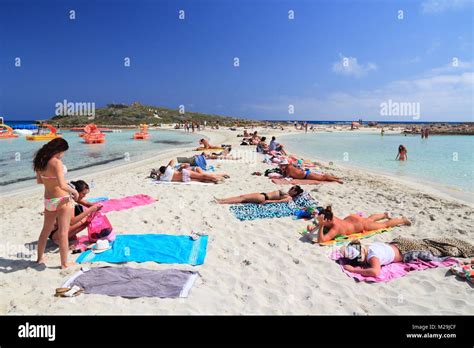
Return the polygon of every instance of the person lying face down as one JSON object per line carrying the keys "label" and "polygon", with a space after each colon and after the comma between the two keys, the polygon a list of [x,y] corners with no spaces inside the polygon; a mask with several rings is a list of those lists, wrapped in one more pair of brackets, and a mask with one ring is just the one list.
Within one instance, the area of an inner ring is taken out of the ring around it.
{"label": "person lying face down", "polygon": [[212,145],[205,139],[203,138],[199,140],[200,148],[199,146],[196,150],[214,149],[218,149],[222,148],[220,146]]}
{"label": "person lying face down", "polygon": [[275,151],[279,152],[282,154],[286,155],[286,153],[282,144],[278,143],[275,136],[273,136],[268,147],[268,151],[270,152]]}
{"label": "person lying face down", "polygon": [[283,176],[288,178],[309,180],[320,181],[337,182],[341,184],[344,182],[340,178],[332,175],[326,174],[318,174],[313,172],[309,169],[298,168],[291,164],[285,159],[279,163],[280,169],[282,170]]}
{"label": "person lying face down", "polygon": [[371,214],[367,219],[358,214],[352,214],[342,219],[337,218],[333,214],[331,205],[326,207],[327,208],[320,210],[316,219],[318,225],[309,225],[306,230],[311,231],[318,229],[317,236],[317,243],[323,243],[332,240],[339,235],[351,235],[351,234],[377,230],[384,228],[392,227],[400,225],[411,225],[411,222],[407,218],[403,217],[392,219],[388,213]]}
{"label": "person lying face down", "polygon": [[265,193],[253,193],[247,194],[221,199],[216,199],[217,203],[222,204],[230,204],[253,203],[260,204],[289,202],[297,197],[304,192],[300,186],[296,185],[290,188],[287,193],[281,190],[272,191]]}
{"label": "person lying face down", "polygon": [[224,180],[225,178],[229,178],[229,175],[225,173],[205,173],[201,168],[197,167],[192,168],[188,163],[183,163],[177,168],[175,168],[175,161],[171,160],[167,166],[162,166],[159,168],[158,179],[160,181],[171,182],[169,181],[182,182],[187,182],[192,181],[217,183]]}

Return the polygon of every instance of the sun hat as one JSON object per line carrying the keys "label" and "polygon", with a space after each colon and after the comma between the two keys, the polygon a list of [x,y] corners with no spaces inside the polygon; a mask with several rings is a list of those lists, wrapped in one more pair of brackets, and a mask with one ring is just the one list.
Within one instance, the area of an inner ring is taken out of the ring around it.
{"label": "sun hat", "polygon": [[107,250],[112,249],[108,240],[106,240],[98,239],[96,243],[92,250],[95,253],[101,253]]}

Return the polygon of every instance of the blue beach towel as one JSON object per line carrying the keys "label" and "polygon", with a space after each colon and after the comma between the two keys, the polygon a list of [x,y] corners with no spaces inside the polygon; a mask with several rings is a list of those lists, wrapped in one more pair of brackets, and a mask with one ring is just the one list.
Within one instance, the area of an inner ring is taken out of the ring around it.
{"label": "blue beach towel", "polygon": [[95,203],[109,200],[109,198],[107,197],[93,197],[95,198],[90,198],[86,199],[87,201],[91,203]]}
{"label": "blue beach towel", "polygon": [[201,169],[206,170],[207,164],[207,162],[204,156],[202,155],[198,155],[200,156],[196,156],[195,161],[196,166],[199,166]]}
{"label": "blue beach towel", "polygon": [[295,211],[312,206],[316,206],[318,203],[307,193],[303,193],[293,201],[288,203],[279,203],[257,204],[250,203],[231,205],[229,208],[236,218],[242,221],[254,220],[264,218],[276,218],[292,216],[295,214]]}
{"label": "blue beach towel", "polygon": [[200,265],[204,263],[208,239],[208,236],[201,236],[195,241],[188,236],[182,235],[178,236],[174,235],[158,234],[139,234],[137,235],[118,235],[112,244],[112,248],[101,253],[95,253],[90,250],[83,252],[76,260],[77,263],[90,262],[107,262],[112,263],[135,262],[144,262],[151,261],[168,264],[181,264]]}

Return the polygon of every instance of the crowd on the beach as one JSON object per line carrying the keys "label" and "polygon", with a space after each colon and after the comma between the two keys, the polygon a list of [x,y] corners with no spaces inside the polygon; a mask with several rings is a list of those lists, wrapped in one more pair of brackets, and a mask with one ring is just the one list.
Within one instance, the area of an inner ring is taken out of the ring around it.
{"label": "crowd on the beach", "polygon": [[[336,217],[330,205],[322,206],[316,205],[306,210],[306,217],[313,221],[307,228],[305,234],[311,242],[324,244],[342,237],[347,238],[348,243],[341,249],[343,257],[350,262],[343,267],[348,271],[366,276],[378,276],[383,266],[391,263],[402,262],[418,257],[427,260],[448,256],[461,257],[474,257],[474,246],[468,242],[442,235],[439,239],[413,239],[399,238],[389,243],[361,243],[359,239],[352,239],[350,235],[370,236],[370,232],[384,230],[397,226],[411,225],[410,221],[404,216],[394,218],[387,212],[373,214],[366,216],[362,213],[351,214],[343,218]],[[89,186],[83,179],[67,183],[65,176],[67,169],[61,161],[70,146],[64,138],[58,138],[50,141],[40,148],[34,157],[33,164],[37,182],[44,185],[44,224],[38,240],[38,262],[43,264],[45,248],[48,238],[52,239],[59,247],[62,268],[68,267],[69,242],[74,242],[78,233],[87,228],[91,217],[101,209],[101,204],[87,201],[86,197],[90,190]],[[249,193],[233,197],[216,198],[216,202],[222,204],[256,204],[263,206],[270,204],[289,204],[305,193],[301,186],[325,183],[334,183],[343,184],[343,179],[331,174],[318,170],[316,163],[289,154],[282,143],[278,142],[274,135],[268,144],[267,139],[256,131],[250,133],[246,130],[240,135],[242,146],[254,146],[262,161],[271,167],[263,173],[276,184],[291,185],[290,190],[278,189],[273,191]],[[199,139],[198,154],[188,157],[178,157],[151,171],[149,178],[158,182],[181,183],[199,182],[216,184],[225,182],[230,177],[228,173],[216,171],[207,161],[216,159],[227,160],[236,160],[240,158],[232,155],[232,146],[224,144],[214,146],[206,138]],[[407,160],[407,149],[401,144],[396,159]],[[260,172],[248,173],[261,176]]]}

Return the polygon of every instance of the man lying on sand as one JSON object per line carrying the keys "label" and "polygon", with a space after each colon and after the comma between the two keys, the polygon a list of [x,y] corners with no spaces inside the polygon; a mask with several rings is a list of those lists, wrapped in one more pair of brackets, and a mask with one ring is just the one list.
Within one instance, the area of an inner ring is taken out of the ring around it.
{"label": "man lying on sand", "polygon": [[253,203],[261,204],[274,203],[278,203],[289,202],[297,197],[304,192],[300,186],[296,186],[291,187],[286,193],[282,190],[273,191],[266,193],[253,193],[247,194],[221,199],[215,199],[220,204],[230,204]]}
{"label": "man lying on sand", "polygon": [[[332,208],[329,206],[318,213],[317,222],[318,220],[318,226],[310,225],[307,228],[309,232],[313,231],[318,227],[317,242],[322,243],[332,240],[339,235],[348,235],[370,231],[402,225],[410,226],[411,222],[407,218],[403,217],[391,219],[387,213],[370,215],[367,219],[357,214],[352,214],[342,219],[335,217],[332,212]],[[380,222],[380,220],[388,219],[385,221]]]}
{"label": "man lying on sand", "polygon": [[167,166],[161,166],[159,169],[158,180],[163,181],[187,182],[192,181],[217,183],[222,181],[226,178],[231,177],[225,173],[205,173],[201,168],[197,167],[191,167],[188,163],[184,163],[179,166],[179,168],[175,169],[175,160],[171,160]]}
{"label": "man lying on sand", "polygon": [[282,160],[279,164],[283,177],[289,177],[294,179],[303,180],[321,181],[336,182],[343,184],[343,181],[338,177],[327,174],[318,174],[313,172],[309,169],[298,168],[294,166],[289,164],[288,160]]}
{"label": "man lying on sand", "polygon": [[342,255],[347,259],[355,262],[359,265],[367,265],[370,267],[364,268],[356,268],[352,265],[344,265],[343,267],[348,271],[366,276],[377,277],[381,271],[381,266],[397,262],[409,262],[416,259],[421,259],[427,261],[434,261],[441,257],[474,257],[474,245],[458,239],[441,237],[432,239],[420,239],[398,238],[389,243],[374,242],[367,245],[362,245],[359,240],[352,241],[346,246],[341,248]]}

